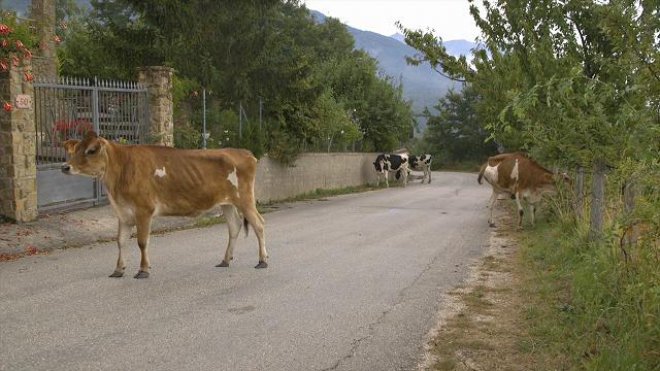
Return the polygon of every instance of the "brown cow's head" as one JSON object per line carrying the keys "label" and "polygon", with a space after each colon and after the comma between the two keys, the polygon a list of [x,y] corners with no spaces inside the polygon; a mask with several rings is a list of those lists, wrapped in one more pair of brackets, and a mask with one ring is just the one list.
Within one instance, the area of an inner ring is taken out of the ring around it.
{"label": "brown cow's head", "polygon": [[93,131],[88,131],[82,141],[78,140],[68,140],[63,143],[68,155],[68,161],[62,167],[62,172],[66,174],[76,174],[94,177],[102,176],[105,172],[106,164],[106,159],[105,146],[108,142],[99,136]]}

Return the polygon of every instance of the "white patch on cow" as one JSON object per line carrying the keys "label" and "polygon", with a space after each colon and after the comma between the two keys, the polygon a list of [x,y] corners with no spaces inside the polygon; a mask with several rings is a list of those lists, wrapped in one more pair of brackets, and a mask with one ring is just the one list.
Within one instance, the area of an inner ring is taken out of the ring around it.
{"label": "white patch on cow", "polygon": [[497,184],[498,180],[498,165],[494,166],[487,166],[484,172],[484,176],[489,183],[493,184]]}
{"label": "white patch on cow", "polygon": [[233,168],[232,172],[230,173],[229,173],[227,178],[230,182],[233,185],[238,188],[238,181],[236,173],[236,168]]}
{"label": "white patch on cow", "polygon": [[517,158],[515,161],[515,164],[511,173],[510,178],[513,180],[518,180],[519,178],[519,162]]}
{"label": "white patch on cow", "polygon": [[156,169],[154,173],[154,177],[155,176],[162,178],[166,176],[166,168],[164,167],[161,169]]}

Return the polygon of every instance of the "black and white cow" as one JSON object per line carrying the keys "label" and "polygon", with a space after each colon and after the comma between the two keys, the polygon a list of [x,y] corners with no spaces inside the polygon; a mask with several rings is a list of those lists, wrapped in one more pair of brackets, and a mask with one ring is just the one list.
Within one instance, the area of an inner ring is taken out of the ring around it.
{"label": "black and white cow", "polygon": [[409,158],[409,169],[416,171],[423,171],[422,183],[424,183],[424,180],[427,179],[429,184],[431,183],[431,170],[432,156],[429,154],[418,155],[420,156],[411,155]]}
{"label": "black and white cow", "polygon": [[375,168],[379,175],[378,180],[378,184],[380,184],[380,178],[384,177],[387,187],[389,187],[389,172],[391,171],[396,173],[395,177],[398,179],[402,178],[402,181],[404,188],[407,183],[409,161],[408,160],[408,155],[404,153],[405,154],[380,154],[373,163]]}

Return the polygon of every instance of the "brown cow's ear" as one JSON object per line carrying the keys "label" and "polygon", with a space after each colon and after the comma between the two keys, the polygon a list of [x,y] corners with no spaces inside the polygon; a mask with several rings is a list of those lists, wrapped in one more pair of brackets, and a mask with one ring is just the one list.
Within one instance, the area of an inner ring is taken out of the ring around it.
{"label": "brown cow's ear", "polygon": [[66,151],[70,154],[72,154],[74,151],[76,144],[80,143],[78,142],[80,141],[75,139],[71,139],[64,142],[63,141],[63,145]]}
{"label": "brown cow's ear", "polygon": [[84,138],[85,140],[89,139],[93,139],[98,138],[98,137],[97,133],[92,130],[90,130],[85,133]]}

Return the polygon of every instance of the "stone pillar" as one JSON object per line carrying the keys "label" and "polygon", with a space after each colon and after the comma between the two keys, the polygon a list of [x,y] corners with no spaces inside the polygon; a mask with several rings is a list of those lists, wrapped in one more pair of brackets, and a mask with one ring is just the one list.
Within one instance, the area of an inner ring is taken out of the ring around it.
{"label": "stone pillar", "polygon": [[55,80],[57,76],[57,54],[55,49],[56,23],[56,10],[55,1],[51,0],[32,0],[31,13],[31,17],[35,23],[37,33],[39,40],[39,47],[32,60],[33,74],[40,79]]}
{"label": "stone pillar", "polygon": [[27,95],[31,101],[34,97],[33,84],[23,80],[24,68],[11,67],[8,72],[0,74],[0,103],[9,102],[14,106],[10,112],[0,107],[0,215],[18,222],[28,222],[36,219],[38,215],[37,204],[36,133],[34,111],[33,107],[25,108],[17,108],[16,99],[19,95]]}
{"label": "stone pillar", "polygon": [[156,143],[169,146],[173,146],[174,142],[173,129],[173,110],[172,79],[174,70],[172,68],[159,66],[138,68],[138,81],[147,88],[149,97],[149,128],[152,139]]}

